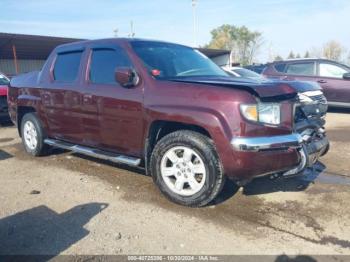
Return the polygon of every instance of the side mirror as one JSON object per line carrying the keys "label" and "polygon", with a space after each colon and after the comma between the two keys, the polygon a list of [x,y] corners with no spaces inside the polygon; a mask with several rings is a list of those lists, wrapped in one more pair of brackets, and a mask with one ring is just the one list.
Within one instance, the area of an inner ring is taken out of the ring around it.
{"label": "side mirror", "polygon": [[350,80],[350,72],[345,73],[343,75],[343,79],[348,80]]}
{"label": "side mirror", "polygon": [[139,82],[139,77],[135,70],[131,68],[125,67],[117,67],[115,71],[115,78],[116,82],[117,82],[124,87],[132,87],[136,86]]}

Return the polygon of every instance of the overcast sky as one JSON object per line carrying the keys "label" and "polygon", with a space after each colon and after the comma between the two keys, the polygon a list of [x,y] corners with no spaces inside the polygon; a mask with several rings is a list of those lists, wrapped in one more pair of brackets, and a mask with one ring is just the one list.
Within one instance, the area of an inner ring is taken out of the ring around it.
{"label": "overcast sky", "polygon": [[[0,0],[1,11],[0,22],[0,32],[31,34],[93,39],[110,37],[114,36],[114,30],[118,28],[119,36],[127,36],[130,30],[130,21],[133,19],[136,37],[158,39],[192,45],[193,41],[193,25],[191,0],[64,0]],[[251,29],[261,31],[264,38],[264,45],[259,56],[260,63],[265,61],[271,53],[276,55],[287,56],[290,50],[303,55],[307,49],[314,47],[320,47],[328,40],[337,40],[350,51],[350,0],[198,0],[197,8],[198,24],[198,44],[203,45],[210,41],[210,31],[214,28],[223,24],[246,25]]]}

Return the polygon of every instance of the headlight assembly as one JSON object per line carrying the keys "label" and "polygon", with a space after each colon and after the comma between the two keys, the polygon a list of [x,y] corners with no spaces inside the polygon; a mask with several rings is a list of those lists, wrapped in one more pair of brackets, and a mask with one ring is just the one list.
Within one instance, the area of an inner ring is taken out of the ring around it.
{"label": "headlight assembly", "polygon": [[299,92],[298,97],[300,101],[300,102],[304,103],[308,103],[313,102],[313,99],[310,97],[304,94],[300,93]]}
{"label": "headlight assembly", "polygon": [[275,125],[279,125],[281,121],[281,119],[280,121],[281,115],[280,104],[276,103],[259,103],[257,104],[241,104],[240,107],[241,112],[244,117],[248,120],[261,123]]}

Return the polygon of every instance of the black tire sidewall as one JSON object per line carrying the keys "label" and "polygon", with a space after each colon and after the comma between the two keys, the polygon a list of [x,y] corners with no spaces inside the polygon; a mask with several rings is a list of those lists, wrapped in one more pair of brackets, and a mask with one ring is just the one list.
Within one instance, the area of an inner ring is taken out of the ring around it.
{"label": "black tire sidewall", "polygon": [[[21,130],[22,142],[27,153],[28,153],[34,156],[39,156],[43,154],[44,152],[45,146],[44,141],[45,137],[45,133],[40,122],[40,121],[35,113],[28,113],[23,116],[21,123]],[[24,138],[24,126],[27,121],[28,123],[28,121],[32,122],[36,130],[37,134],[37,145],[35,149],[30,149],[27,145]]]}
{"label": "black tire sidewall", "polygon": [[[222,171],[219,159],[213,146],[209,139],[202,135],[194,132],[186,131],[179,131],[162,138],[156,146],[152,154],[151,161],[151,170],[153,179],[163,194],[176,203],[189,206],[203,206],[212,200],[213,194],[217,195],[216,190],[218,179],[222,179]],[[201,157],[206,169],[206,179],[205,183],[200,191],[191,196],[183,196],[175,193],[166,185],[162,177],[160,169],[162,159],[165,153],[170,149],[179,146],[187,147],[193,150]]]}

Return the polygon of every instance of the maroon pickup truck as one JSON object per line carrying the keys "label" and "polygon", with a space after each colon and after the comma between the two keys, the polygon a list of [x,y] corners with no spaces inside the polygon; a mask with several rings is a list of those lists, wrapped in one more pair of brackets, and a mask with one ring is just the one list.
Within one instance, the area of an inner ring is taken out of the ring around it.
{"label": "maroon pickup truck", "polygon": [[181,45],[163,42],[138,39],[106,39],[68,44],[57,47],[48,58],[41,72],[33,72],[13,78],[10,83],[8,102],[11,119],[17,126],[26,151],[35,156],[44,155],[50,147],[57,147],[127,165],[144,167],[164,195],[176,203],[191,206],[204,206],[216,197],[223,187],[226,177],[242,185],[259,176],[271,174],[285,176],[296,175],[314,164],[321,155],[325,154],[329,146],[324,128],[327,102],[318,85],[310,82],[249,80],[229,76],[209,59],[197,50]]}

